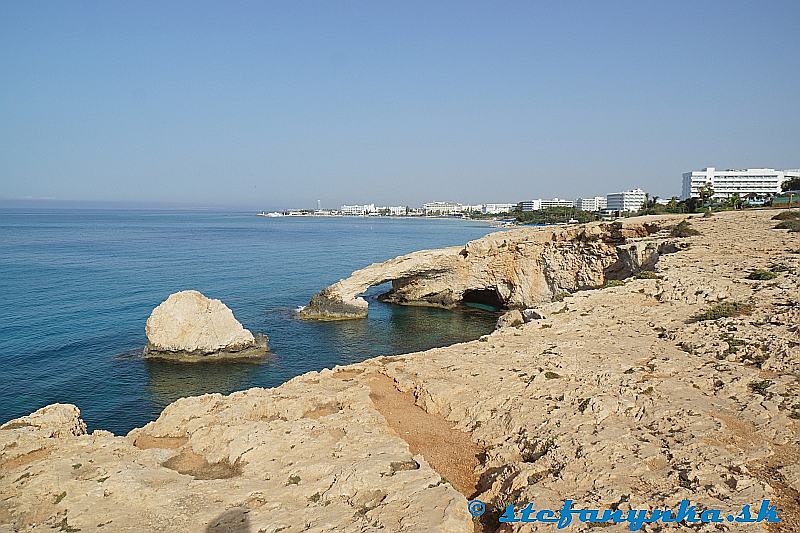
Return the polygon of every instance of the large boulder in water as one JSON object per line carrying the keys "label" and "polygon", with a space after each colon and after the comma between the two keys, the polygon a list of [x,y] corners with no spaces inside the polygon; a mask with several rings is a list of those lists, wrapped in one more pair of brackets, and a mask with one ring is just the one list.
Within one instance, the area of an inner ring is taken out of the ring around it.
{"label": "large boulder in water", "polygon": [[198,361],[227,358],[248,358],[264,356],[268,352],[267,337],[259,334],[254,335],[235,318],[232,311],[219,300],[206,298],[200,291],[187,290],[171,294],[167,299],[154,309],[146,323],[145,329],[148,341],[144,351],[144,356],[190,361]]}

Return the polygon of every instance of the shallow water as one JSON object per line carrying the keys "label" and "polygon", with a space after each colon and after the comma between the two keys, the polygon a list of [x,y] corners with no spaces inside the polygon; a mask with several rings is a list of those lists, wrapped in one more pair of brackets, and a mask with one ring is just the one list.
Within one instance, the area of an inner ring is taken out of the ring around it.
{"label": "shallow water", "polygon": [[[0,342],[0,422],[23,415],[52,402],[76,403],[89,426],[124,433],[155,418],[165,405],[183,396],[214,392],[226,393],[254,386],[273,387],[307,371],[357,362],[376,355],[412,352],[476,338],[492,329],[498,315],[478,309],[452,311],[385,304],[374,299],[385,287],[371,288],[367,295],[370,302],[369,319],[339,322],[309,322],[297,320],[293,313],[319,289],[368,264],[420,249],[461,244],[494,230],[483,223],[454,220],[347,218],[261,218],[250,213],[195,211],[1,209],[0,214]],[[226,303],[246,328],[268,334],[273,355],[264,363],[224,363],[192,365],[146,360],[139,357],[145,343],[144,324],[149,312],[172,292],[193,288]]]}

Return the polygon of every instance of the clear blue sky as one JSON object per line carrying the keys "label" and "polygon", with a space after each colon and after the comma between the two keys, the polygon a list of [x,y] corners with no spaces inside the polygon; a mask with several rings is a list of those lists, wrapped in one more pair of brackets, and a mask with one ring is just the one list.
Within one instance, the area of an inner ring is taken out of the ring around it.
{"label": "clear blue sky", "polygon": [[403,2],[30,2],[19,0],[0,3],[0,197],[291,207],[371,202],[414,205],[428,200],[515,201],[525,198],[603,194],[638,185],[662,197],[680,193],[680,172],[701,167],[800,167],[800,1]]}

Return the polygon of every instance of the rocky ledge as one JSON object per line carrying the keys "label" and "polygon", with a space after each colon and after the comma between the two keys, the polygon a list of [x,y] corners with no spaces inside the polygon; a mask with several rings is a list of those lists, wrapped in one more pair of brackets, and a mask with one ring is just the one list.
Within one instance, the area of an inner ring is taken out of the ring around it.
{"label": "rocky ledge", "polygon": [[360,295],[370,287],[391,281],[392,289],[381,300],[404,305],[420,305],[450,308],[465,302],[481,303],[500,308],[529,308],[576,291],[601,287],[610,280],[619,280],[653,267],[661,254],[677,250],[678,243],[662,230],[667,224],[668,220],[656,218],[649,220],[642,220],[563,227],[533,227],[493,233],[462,246],[416,252],[366,267],[324,289],[313,297],[299,315],[306,319],[331,320],[365,318],[368,312],[368,304]]}
{"label": "rocky ledge", "polygon": [[[508,502],[536,502],[537,508],[560,508],[563,499],[573,499],[577,508],[651,508],[675,505],[685,497],[699,508],[731,511],[767,498],[778,505],[782,523],[769,526],[770,533],[797,532],[800,517],[800,241],[796,235],[776,228],[770,211],[746,211],[690,220],[699,235],[684,238],[679,252],[661,257],[653,271],[598,289],[581,291],[523,313],[526,324],[501,328],[480,340],[403,356],[379,357],[354,365],[304,374],[274,389],[255,388],[225,396],[216,394],[181,399],[167,407],[157,420],[120,437],[98,429],[88,435],[74,405],[53,405],[0,427],[0,531],[239,532],[394,532],[553,531],[552,524],[508,524],[498,530],[497,515]],[[760,524],[681,525],[680,531],[765,531]],[[474,522],[467,511],[467,498],[478,498],[487,503],[487,514]]]}
{"label": "rocky ledge", "polygon": [[208,298],[198,291],[188,290],[171,294],[167,299],[154,309],[146,323],[145,329],[148,341],[144,351],[145,357],[166,359],[191,362],[232,359],[261,358],[268,352],[268,340],[266,336],[259,334],[254,335],[237,320],[230,309],[219,300]]}

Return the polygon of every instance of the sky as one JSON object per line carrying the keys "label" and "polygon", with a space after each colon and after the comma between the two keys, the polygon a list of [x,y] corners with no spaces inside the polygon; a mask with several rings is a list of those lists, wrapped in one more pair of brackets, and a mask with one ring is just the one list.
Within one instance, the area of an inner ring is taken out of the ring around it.
{"label": "sky", "polygon": [[448,2],[444,1],[146,2],[0,2],[0,198],[100,202],[175,203],[216,206],[306,207],[361,203],[416,206],[426,201],[514,202],[529,198],[595,196],[639,186],[662,198],[680,194],[681,173],[704,166],[800,168],[800,1],[678,1]]}

